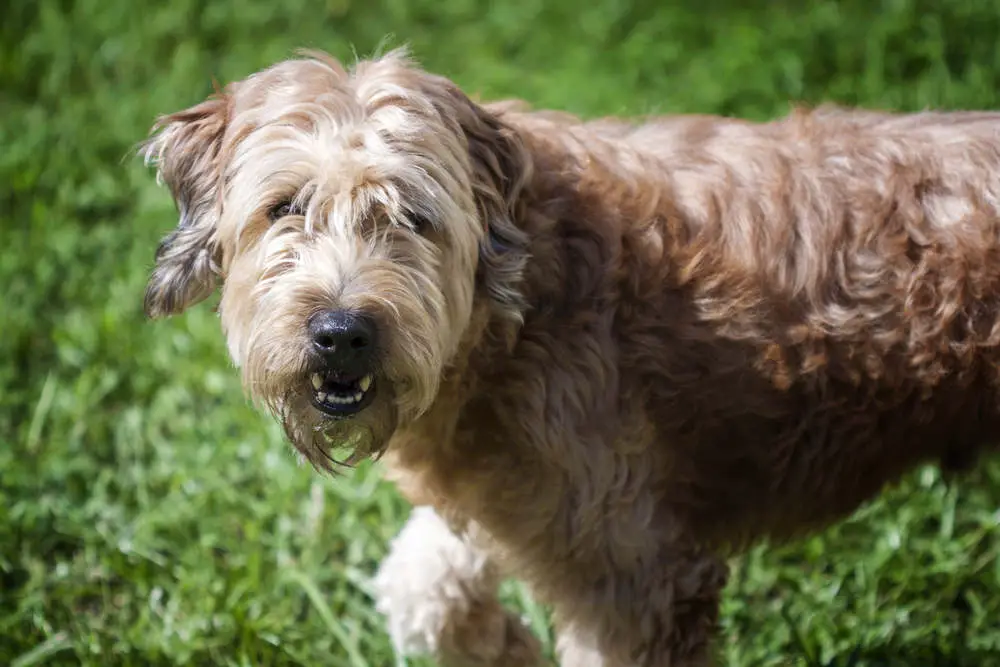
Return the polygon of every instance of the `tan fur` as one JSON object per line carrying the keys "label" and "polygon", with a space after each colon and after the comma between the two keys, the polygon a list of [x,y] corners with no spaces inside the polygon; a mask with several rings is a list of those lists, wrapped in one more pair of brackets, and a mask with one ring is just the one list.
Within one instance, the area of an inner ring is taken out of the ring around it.
{"label": "tan fur", "polygon": [[[356,455],[379,454],[404,495],[439,516],[419,515],[375,579],[398,646],[422,646],[450,664],[517,665],[538,661],[537,647],[496,604],[494,567],[522,579],[554,610],[563,665],[705,665],[729,555],[762,537],[787,539],[842,518],[920,462],[937,461],[950,468],[966,466],[998,436],[997,372],[1000,310],[1000,114],[977,112],[902,114],[823,108],[762,124],[712,117],[585,121],[507,103],[475,104],[446,79],[426,73],[397,51],[347,70],[324,54],[284,62],[228,87],[217,99],[164,119],[147,148],[181,207],[181,228],[165,241],[146,298],[151,316],[179,312],[207,295],[220,276],[222,325],[250,394],[281,417],[293,445],[315,466],[329,470],[332,446],[354,446]],[[304,328],[310,314],[336,305],[371,314],[387,335],[381,358],[381,390],[372,406],[351,420],[327,421],[308,402]],[[269,223],[265,211],[281,198],[295,197],[305,212]],[[414,227],[415,215],[430,221],[423,234]]]}

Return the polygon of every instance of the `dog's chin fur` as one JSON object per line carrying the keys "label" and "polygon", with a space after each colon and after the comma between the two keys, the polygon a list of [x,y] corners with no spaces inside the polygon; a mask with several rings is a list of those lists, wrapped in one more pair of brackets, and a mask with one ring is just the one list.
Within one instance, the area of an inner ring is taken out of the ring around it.
{"label": "dog's chin fur", "polygon": [[316,469],[325,472],[336,472],[340,466],[352,466],[367,458],[380,458],[397,427],[398,411],[388,387],[379,390],[372,404],[357,414],[347,417],[330,417],[312,405],[312,395],[308,392],[290,392],[281,402],[268,407],[280,421],[291,445]]}
{"label": "dog's chin fur", "polygon": [[[447,664],[511,667],[538,663],[538,644],[496,599],[500,571],[517,575],[554,611],[560,657],[567,667],[704,666],[716,625],[728,554],[761,538],[787,539],[841,518],[920,463],[966,464],[1000,437],[1000,114],[987,112],[896,114],[825,108],[762,124],[712,117],[590,122],[506,104],[476,105],[448,80],[426,73],[397,52],[346,68],[324,54],[277,64],[162,122],[144,150],[179,205],[180,223],[159,248],[144,303],[150,317],[182,312],[221,285],[220,322],[248,393],[282,422],[293,446],[320,471],[381,455],[387,473],[412,502],[433,506],[415,513],[376,577],[376,594],[398,648],[428,650]],[[371,404],[349,419],[330,419],[311,404],[308,319],[331,307],[359,313],[375,324],[379,335],[372,367],[378,390]]]}

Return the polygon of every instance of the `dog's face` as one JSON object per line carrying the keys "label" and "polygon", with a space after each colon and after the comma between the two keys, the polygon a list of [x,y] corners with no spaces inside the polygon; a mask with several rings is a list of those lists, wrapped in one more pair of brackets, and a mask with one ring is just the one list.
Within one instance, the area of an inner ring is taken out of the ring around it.
{"label": "dog's face", "polygon": [[510,217],[527,168],[522,145],[497,118],[469,100],[450,82],[417,69],[398,51],[347,70],[324,54],[283,62],[236,83],[204,103],[163,118],[143,151],[170,189],[180,212],[179,227],[162,241],[146,293],[145,310],[152,317],[177,313],[208,296],[221,281],[220,317],[230,353],[252,398],[279,416],[293,445],[315,466],[330,470],[331,448],[350,447],[358,455],[378,454],[398,427],[420,416],[433,404],[442,375],[455,356],[477,304],[486,303],[499,315],[519,317],[518,280],[524,260],[525,239]]}

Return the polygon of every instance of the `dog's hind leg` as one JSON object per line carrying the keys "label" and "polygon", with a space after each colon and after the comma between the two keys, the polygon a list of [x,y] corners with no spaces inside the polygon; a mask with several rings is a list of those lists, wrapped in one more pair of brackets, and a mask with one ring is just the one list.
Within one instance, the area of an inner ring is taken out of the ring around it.
{"label": "dog's hind leg", "polygon": [[497,597],[500,574],[487,555],[475,546],[470,536],[456,534],[431,507],[416,507],[393,543],[374,580],[378,610],[387,617],[389,632],[397,652],[408,655],[429,654],[446,666],[465,667],[532,667],[541,664],[540,643],[517,617],[504,609]]}

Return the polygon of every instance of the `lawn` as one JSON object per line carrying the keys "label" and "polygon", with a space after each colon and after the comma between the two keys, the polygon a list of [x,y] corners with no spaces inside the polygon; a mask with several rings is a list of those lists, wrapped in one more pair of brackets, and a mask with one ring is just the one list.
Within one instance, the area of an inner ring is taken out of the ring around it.
{"label": "lawn", "polygon": [[[694,111],[767,118],[785,112],[791,102],[835,101],[887,108],[997,108],[1000,85],[1000,8],[994,0],[721,1],[523,0],[504,3],[469,0],[219,0],[129,4],[126,0],[6,0],[0,21],[0,441],[0,665],[315,665],[388,667],[398,663],[372,605],[367,580],[409,509],[370,465],[331,480],[296,464],[274,422],[249,408],[228,360],[210,302],[172,321],[146,323],[141,312],[142,292],[156,242],[176,221],[172,202],[131,152],[158,114],[195,104],[219,82],[243,76],[309,45],[348,59],[407,42],[421,62],[483,97],[513,96],[586,115]],[[724,665],[1000,665],[1000,462],[995,461],[958,483],[943,481],[935,469],[924,469],[838,527],[783,548],[764,545],[736,561],[726,599],[720,653]],[[548,639],[547,616],[514,584],[504,590]]]}

